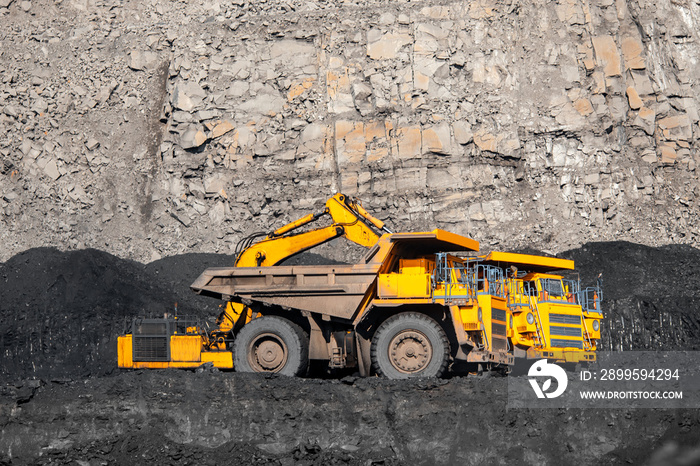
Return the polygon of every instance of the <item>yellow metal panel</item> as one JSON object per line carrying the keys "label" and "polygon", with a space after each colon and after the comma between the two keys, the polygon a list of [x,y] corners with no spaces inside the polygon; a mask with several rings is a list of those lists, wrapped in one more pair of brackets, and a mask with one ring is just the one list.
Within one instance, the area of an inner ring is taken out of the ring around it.
{"label": "yellow metal panel", "polygon": [[398,274],[379,274],[378,281],[378,298],[394,298],[398,297],[399,293],[398,288]]}
{"label": "yellow metal panel", "polygon": [[202,363],[211,362],[215,365],[214,366],[220,369],[233,369],[233,363],[232,352],[228,351],[220,351],[218,352],[202,352],[201,357]]}
{"label": "yellow metal panel", "polygon": [[412,274],[422,274],[431,273],[434,268],[434,262],[426,258],[420,258],[418,259],[400,259],[399,269],[401,274],[409,275]]}
{"label": "yellow metal panel", "polygon": [[[514,325],[519,333],[532,333],[536,332],[536,323],[530,324],[527,323],[527,314],[532,312],[529,309],[519,313],[514,314]],[[533,315],[536,319],[537,317]]]}
{"label": "yellow metal panel", "polygon": [[131,368],[135,366],[132,359],[133,355],[132,346],[132,334],[127,335],[118,337],[118,367],[123,368]]}
{"label": "yellow metal panel", "polygon": [[434,252],[466,251],[478,251],[479,247],[479,242],[470,238],[439,229],[436,229],[430,232],[406,232],[396,233],[389,235],[390,241],[397,242],[419,240],[421,247],[430,249]]}
{"label": "yellow metal panel", "polygon": [[464,249],[475,251],[479,251],[479,242],[470,238],[466,237],[440,229],[436,229],[432,231],[436,236],[438,240],[443,242],[450,243],[456,246],[460,246],[459,250]]}
{"label": "yellow metal panel", "polygon": [[534,266],[541,270],[558,270],[563,269],[574,270],[574,261],[565,259],[550,257],[522,254],[502,252],[492,252],[483,257],[486,262],[497,262],[516,265],[530,266]]}
{"label": "yellow metal panel", "polygon": [[395,274],[379,274],[378,287],[378,294],[380,298],[395,298],[399,297],[404,298],[424,298],[430,296],[430,274],[413,275]]}
{"label": "yellow metal panel", "polygon": [[163,362],[148,362],[144,361],[140,362],[135,362],[125,368],[142,369],[166,369],[170,368],[185,369],[193,369],[198,367],[207,362],[212,362],[214,366],[220,369],[233,369],[232,352],[204,352],[200,361]]}
{"label": "yellow metal panel", "polygon": [[170,367],[168,362],[147,362],[141,361],[139,362],[134,362],[130,368],[137,369],[161,369]]}
{"label": "yellow metal panel", "polygon": [[478,317],[478,309],[476,305],[471,307],[460,307],[461,318],[466,330],[479,330],[480,328]]}
{"label": "yellow metal panel", "polygon": [[600,330],[602,323],[603,322],[599,320],[599,329],[596,333],[592,326],[594,321],[599,319],[587,318],[584,319],[584,320],[586,330],[587,330],[590,339],[600,340],[601,336]]}
{"label": "yellow metal panel", "polygon": [[200,353],[201,355],[202,339],[199,335],[172,335],[170,341],[171,362],[195,362],[199,363],[201,360]]}
{"label": "yellow metal panel", "polygon": [[578,363],[581,362],[592,362],[596,360],[596,353],[594,352],[578,350],[548,349],[544,350],[540,350],[533,348],[527,349],[527,359],[534,359],[547,358],[556,362]]}
{"label": "yellow metal panel", "polygon": [[399,280],[399,288],[400,296],[408,298],[413,297],[426,297],[430,296],[430,274],[403,275],[402,273]]}
{"label": "yellow metal panel", "polygon": [[[434,302],[429,298],[379,298],[371,300],[371,306],[382,307],[397,307],[407,305],[414,305],[433,304]],[[365,309],[369,306],[362,306],[362,309]]]}

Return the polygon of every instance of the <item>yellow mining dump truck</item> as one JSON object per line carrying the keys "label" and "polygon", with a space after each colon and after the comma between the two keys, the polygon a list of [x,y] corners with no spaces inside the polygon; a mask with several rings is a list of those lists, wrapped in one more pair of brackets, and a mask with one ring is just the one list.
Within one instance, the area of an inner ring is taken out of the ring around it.
{"label": "yellow mining dump truck", "polygon": [[494,252],[482,257],[482,262],[503,269],[506,274],[506,289],[508,310],[512,315],[508,337],[516,358],[546,358],[557,362],[576,363],[595,361],[597,345],[601,337],[601,322],[603,317],[601,308],[602,292],[600,277],[596,286],[581,288],[579,280],[568,279],[553,272],[574,269],[574,262],[566,259],[502,252]]}
{"label": "yellow mining dump truck", "polygon": [[[222,300],[226,303],[213,329],[193,319],[167,316],[159,319],[135,319],[130,333],[119,338],[119,368],[197,367],[208,362],[217,367],[247,372],[270,372],[288,375],[306,374],[310,361],[325,362],[330,369],[355,368],[364,376],[374,373],[391,378],[441,376],[452,362],[462,362],[468,370],[492,369],[507,372],[514,361],[514,355],[552,357],[572,351],[550,337],[545,307],[554,315],[565,314],[551,300],[535,301],[531,294],[543,277],[518,273],[509,278],[508,267],[529,262],[534,274],[552,270],[571,261],[539,263],[543,258],[507,256],[458,257],[478,251],[478,241],[442,230],[394,233],[363,209],[358,201],[338,193],[327,201],[324,211],[303,217],[268,234],[253,235],[240,241],[234,268],[207,268],[191,286],[196,293]],[[352,265],[284,266],[279,263],[293,255],[341,236],[368,249],[362,261]],[[298,233],[301,227],[329,216],[333,223]],[[529,314],[537,315],[537,325],[531,324]],[[585,342],[592,342],[598,334],[591,332]],[[589,355],[593,347],[581,347]]]}

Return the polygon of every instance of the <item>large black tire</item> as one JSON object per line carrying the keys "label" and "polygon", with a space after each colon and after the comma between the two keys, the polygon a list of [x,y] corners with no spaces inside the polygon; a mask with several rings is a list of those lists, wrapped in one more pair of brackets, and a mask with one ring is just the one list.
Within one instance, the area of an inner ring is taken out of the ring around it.
{"label": "large black tire", "polygon": [[372,363],[375,371],[378,375],[393,379],[402,379],[412,377],[440,377],[444,372],[448,363],[450,351],[450,346],[446,334],[438,323],[430,317],[423,314],[412,312],[404,312],[391,317],[381,324],[372,339],[371,354]]}
{"label": "large black tire", "polygon": [[233,347],[234,369],[238,372],[267,372],[290,376],[306,375],[308,368],[309,340],[305,332],[296,324],[284,318],[275,316],[264,316],[255,319],[244,326],[236,337]]}

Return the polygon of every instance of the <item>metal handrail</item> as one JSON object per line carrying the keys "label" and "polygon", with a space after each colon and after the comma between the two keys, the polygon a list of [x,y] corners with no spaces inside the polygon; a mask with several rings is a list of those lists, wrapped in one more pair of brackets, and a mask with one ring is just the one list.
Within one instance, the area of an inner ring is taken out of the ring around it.
{"label": "metal handrail", "polygon": [[598,285],[593,287],[588,287],[584,289],[580,290],[578,299],[581,304],[582,308],[585,312],[600,312],[600,304],[602,300],[602,290]]}
{"label": "metal handrail", "polygon": [[[436,253],[436,266],[431,277],[431,285],[433,292],[433,301],[437,298],[435,291],[441,282],[444,286],[444,296],[438,296],[444,298],[447,303],[455,299],[472,299],[475,294],[475,284],[473,278],[474,274],[472,268],[464,264],[450,264],[447,257],[447,253]],[[466,290],[465,295],[453,296],[453,285],[458,285],[463,286]]]}
{"label": "metal handrail", "polygon": [[[534,309],[536,316],[535,324],[537,337],[539,341],[540,347],[544,347],[548,346],[544,332],[540,325],[542,325],[538,305],[538,299],[531,299],[531,303],[534,303]],[[532,309],[532,305],[530,308]]]}

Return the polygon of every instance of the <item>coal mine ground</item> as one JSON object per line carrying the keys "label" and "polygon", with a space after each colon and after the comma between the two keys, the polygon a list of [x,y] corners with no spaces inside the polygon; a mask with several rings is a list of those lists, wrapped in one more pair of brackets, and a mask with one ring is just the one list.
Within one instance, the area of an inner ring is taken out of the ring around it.
{"label": "coal mine ground", "polygon": [[[329,465],[612,464],[683,465],[700,464],[700,411],[696,409],[506,409],[507,377],[450,374],[446,378],[394,381],[346,374],[300,378],[210,370],[118,370],[116,340],[134,316],[175,312],[212,319],[218,314],[218,302],[192,294],[188,286],[206,267],[231,266],[233,256],[206,254],[185,254],[143,264],[91,249],[64,252],[51,248],[36,248],[18,254],[0,265],[0,465],[19,464],[200,464]],[[700,251],[688,246],[649,247],[625,242],[589,243],[560,255],[575,260],[583,283],[592,283],[599,273],[603,274],[605,322],[601,350],[700,350]]]}

